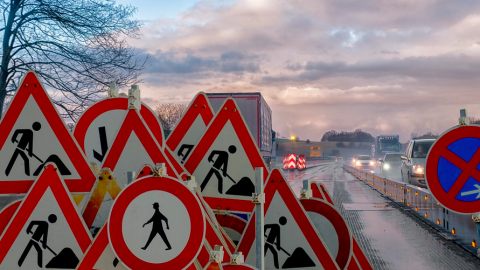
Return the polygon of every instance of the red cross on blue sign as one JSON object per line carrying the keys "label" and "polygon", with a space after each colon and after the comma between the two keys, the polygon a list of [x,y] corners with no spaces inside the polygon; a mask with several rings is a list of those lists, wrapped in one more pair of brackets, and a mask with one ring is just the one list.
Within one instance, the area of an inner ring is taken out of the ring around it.
{"label": "red cross on blue sign", "polygon": [[426,168],[426,179],[428,187],[437,201],[452,211],[460,213],[472,213],[480,211],[480,126],[461,126],[453,128],[445,132],[434,144],[431,148],[427,157]]}

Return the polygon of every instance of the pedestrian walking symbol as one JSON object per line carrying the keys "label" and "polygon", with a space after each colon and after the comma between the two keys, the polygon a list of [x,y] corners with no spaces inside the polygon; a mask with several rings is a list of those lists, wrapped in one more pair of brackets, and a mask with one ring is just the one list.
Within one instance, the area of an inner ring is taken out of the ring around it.
{"label": "pedestrian walking symbol", "polygon": [[146,250],[156,235],[159,234],[161,238],[165,244],[167,248],[164,250],[170,250],[172,249],[166,235],[164,230],[163,227],[162,221],[164,221],[166,225],[166,229],[169,230],[168,220],[159,210],[159,205],[156,201],[153,205],[154,210],[155,210],[154,214],[150,220],[145,223],[142,227],[145,227],[145,225],[152,223],[152,227],[150,235],[144,247],[141,249]]}
{"label": "pedestrian walking symbol", "polygon": [[168,176],[160,177],[146,176],[135,181],[122,190],[113,203],[108,222],[108,237],[115,255],[124,266],[129,269],[184,269],[192,263],[197,256],[203,243],[206,229],[204,212],[197,197],[183,182]]}
{"label": "pedestrian walking symbol", "polygon": [[463,213],[472,213],[480,211],[480,127],[472,125],[453,128],[445,132],[432,146],[427,157],[425,178],[428,186],[436,200],[452,211]]}

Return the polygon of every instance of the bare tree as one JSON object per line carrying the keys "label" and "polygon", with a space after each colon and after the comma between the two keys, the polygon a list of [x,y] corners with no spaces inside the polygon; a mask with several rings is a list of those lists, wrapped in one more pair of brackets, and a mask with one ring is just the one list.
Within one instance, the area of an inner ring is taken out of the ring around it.
{"label": "bare tree", "polygon": [[74,119],[89,105],[103,95],[109,83],[115,82],[119,85],[126,85],[134,83],[145,64],[146,58],[140,59],[134,49],[128,46],[126,38],[139,38],[139,22],[130,18],[137,9],[131,6],[116,5],[113,0],[0,0],[0,11],[3,11],[3,25],[0,25],[0,36],[2,40],[0,71],[0,118],[5,103],[17,88],[18,79],[29,70],[34,70],[45,85],[59,91],[54,91],[53,102],[59,106],[61,113]]}
{"label": "bare tree", "polygon": [[480,118],[477,118],[473,116],[468,116],[469,122],[471,124],[480,124]]}
{"label": "bare tree", "polygon": [[167,103],[163,103],[165,104],[160,104],[155,110],[161,123],[164,130],[168,130],[171,131],[180,119],[183,113],[187,106],[187,105],[183,104]]}

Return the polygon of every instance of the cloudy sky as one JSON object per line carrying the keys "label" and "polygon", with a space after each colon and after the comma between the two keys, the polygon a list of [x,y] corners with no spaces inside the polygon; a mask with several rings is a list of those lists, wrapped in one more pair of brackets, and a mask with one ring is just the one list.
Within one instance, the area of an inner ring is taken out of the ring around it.
{"label": "cloudy sky", "polygon": [[152,107],[165,102],[188,103],[196,92],[261,92],[273,111],[273,128],[283,136],[296,135],[303,139],[318,140],[327,130],[350,131],[360,128],[375,135],[389,133],[400,134],[402,142],[407,141],[411,132],[422,134],[429,131],[439,134],[458,123],[459,109],[466,108],[469,114],[480,118],[480,1],[474,0],[453,1],[449,0],[238,0],[222,1],[120,0],[119,4],[130,4],[138,7],[136,18],[144,21],[141,38],[129,42],[143,53],[150,55],[149,66],[143,77],[142,98]]}

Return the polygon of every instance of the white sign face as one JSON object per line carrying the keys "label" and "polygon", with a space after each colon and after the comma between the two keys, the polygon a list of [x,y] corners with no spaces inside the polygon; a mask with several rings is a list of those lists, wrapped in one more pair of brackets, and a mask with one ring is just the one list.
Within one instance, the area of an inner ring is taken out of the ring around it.
{"label": "white sign face", "polygon": [[[55,164],[64,179],[80,179],[79,175],[65,151],[59,140],[55,134],[47,120],[32,95],[30,96],[12,129],[4,145],[0,150],[0,178],[2,181],[17,180],[35,180],[47,162],[51,162]],[[63,127],[53,127],[59,129],[65,129],[64,125]]]}
{"label": "white sign face", "polygon": [[192,264],[200,251],[205,237],[205,216],[197,197],[183,182],[168,176],[162,177],[144,177],[135,181],[122,190],[115,200],[108,221],[108,239],[116,256],[127,269],[185,269]]}
{"label": "white sign face", "polygon": [[332,223],[324,216],[314,212],[310,212],[306,211],[310,219],[319,233],[322,239],[327,247],[333,258],[337,257],[339,249],[339,238],[336,230]]}
{"label": "white sign face", "polygon": [[238,232],[230,228],[224,227],[223,228],[228,236],[229,236],[232,241],[237,244],[239,241],[242,235]]}
{"label": "white sign face", "polygon": [[[302,231],[287,207],[280,194],[276,191],[268,210],[265,214],[265,225],[264,227],[265,241],[264,247],[265,251],[265,269],[303,269],[307,270],[320,269],[324,269],[320,263]],[[255,243],[254,242],[245,261],[249,265],[255,265]]]}
{"label": "white sign face", "polygon": [[130,135],[126,144],[116,164],[115,168],[112,168],[117,181],[121,187],[125,187],[128,183],[127,172],[135,170],[138,175],[138,168],[140,168],[145,164],[155,164],[155,163],[145,149],[143,145],[134,131]]}
{"label": "white sign face", "polygon": [[178,145],[174,151],[175,155],[182,164],[185,162],[194,146],[197,144],[205,130],[206,130],[206,126],[203,119],[199,113],[195,119],[191,126]]}
{"label": "white sign face", "polygon": [[110,270],[126,270],[126,268],[119,261],[115,256],[115,255],[110,244],[111,243],[109,243],[100,256],[98,260],[95,264],[93,268],[95,269]]}
{"label": "white sign face", "polygon": [[134,199],[129,205],[126,210],[123,218],[122,229],[125,241],[127,246],[134,255],[144,261],[157,264],[166,262],[178,256],[185,248],[190,236],[191,226],[188,212],[184,204],[176,197],[170,193],[162,191],[154,190],[142,194]]}
{"label": "white sign face", "polygon": [[102,163],[108,150],[112,144],[119,127],[128,111],[126,110],[111,110],[103,113],[93,120],[89,126],[85,134],[85,138],[84,142],[80,142],[78,143],[83,144],[87,158],[91,162],[95,162],[98,164]]}
{"label": "white sign face", "polygon": [[255,177],[255,172],[230,121],[227,122],[197,167],[193,174],[201,189],[203,197],[211,197],[250,200],[252,195],[255,191],[254,181]]}
{"label": "white sign face", "polygon": [[76,267],[75,260],[81,260],[84,255],[54,195],[49,186],[20,232],[20,233],[0,265],[0,269],[10,270],[21,269],[25,269],[29,270],[50,268],[65,269],[71,269],[72,261]]}

